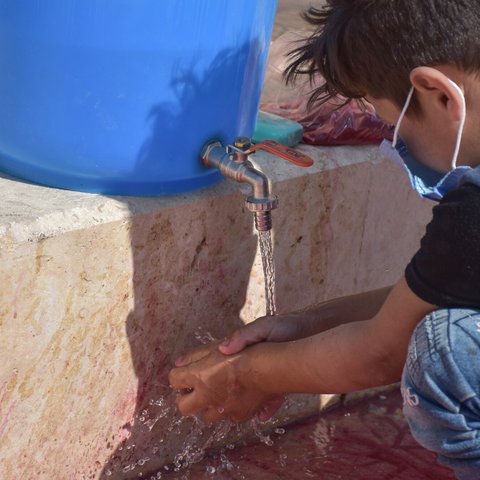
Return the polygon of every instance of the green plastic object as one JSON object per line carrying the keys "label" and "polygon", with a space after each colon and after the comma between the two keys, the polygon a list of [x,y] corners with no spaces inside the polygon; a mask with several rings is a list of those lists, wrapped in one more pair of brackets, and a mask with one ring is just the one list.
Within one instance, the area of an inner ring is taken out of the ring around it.
{"label": "green plastic object", "polygon": [[259,143],[265,140],[270,139],[291,147],[295,146],[302,141],[304,128],[299,123],[276,115],[261,111],[258,112],[255,130],[252,139],[253,143]]}

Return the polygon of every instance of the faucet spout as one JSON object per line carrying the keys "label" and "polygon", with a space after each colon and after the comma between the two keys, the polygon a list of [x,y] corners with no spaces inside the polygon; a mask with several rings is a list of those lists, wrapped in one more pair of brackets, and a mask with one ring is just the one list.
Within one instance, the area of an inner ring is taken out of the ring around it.
{"label": "faucet spout", "polygon": [[255,224],[258,231],[266,231],[271,230],[272,226],[271,211],[278,206],[278,200],[276,196],[271,194],[268,179],[263,173],[256,169],[252,163],[248,160],[250,144],[248,139],[241,137],[235,140],[235,145],[225,147],[218,141],[211,142],[204,147],[201,155],[204,165],[218,168],[223,175],[238,182],[249,184],[252,188],[252,195],[247,198],[246,203],[247,208],[255,214]]}
{"label": "faucet spout", "polygon": [[254,168],[250,161],[244,163],[247,164],[243,176],[243,181],[248,184],[252,186],[253,197],[257,199],[267,199],[271,196],[270,191],[269,183],[267,177],[263,173],[259,171]]}

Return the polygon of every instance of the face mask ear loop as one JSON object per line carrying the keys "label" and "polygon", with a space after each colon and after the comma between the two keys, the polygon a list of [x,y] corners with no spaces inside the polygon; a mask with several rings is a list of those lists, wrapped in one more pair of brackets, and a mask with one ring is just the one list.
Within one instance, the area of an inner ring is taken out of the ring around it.
{"label": "face mask ear loop", "polygon": [[415,88],[412,86],[409,93],[406,101],[402,111],[398,119],[395,129],[393,137],[392,146],[392,148],[395,148],[398,141],[399,129],[409,107]]}
{"label": "face mask ear loop", "polygon": [[454,88],[456,89],[462,100],[462,116],[460,121],[460,125],[457,137],[456,144],[452,160],[452,169],[456,168],[457,161],[461,145],[466,118],[466,103],[465,96],[463,92],[459,86],[453,81],[449,80]]}

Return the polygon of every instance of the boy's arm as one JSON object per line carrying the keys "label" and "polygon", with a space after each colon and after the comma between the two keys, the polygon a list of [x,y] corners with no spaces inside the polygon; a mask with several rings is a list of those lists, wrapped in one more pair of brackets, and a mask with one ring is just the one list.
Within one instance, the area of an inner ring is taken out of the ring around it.
{"label": "boy's arm", "polygon": [[[406,356],[407,347],[414,328],[422,318],[437,307],[418,298],[409,288],[403,278],[391,291],[379,312],[370,320],[344,324],[338,327],[305,339],[283,343],[262,343],[251,347],[239,354],[226,357],[216,352],[189,366],[172,370],[170,378],[172,387],[180,389],[192,389],[190,393],[179,396],[178,405],[183,415],[203,412],[208,420],[216,420],[225,414],[239,421],[254,415],[263,404],[277,394],[294,392],[341,393],[391,383],[399,380]],[[218,413],[219,407],[223,414]]]}
{"label": "boy's arm", "polygon": [[[392,290],[385,303],[377,314],[370,320],[346,324],[312,337],[286,344],[284,349],[276,351],[276,345],[268,343],[263,351],[254,347],[248,353],[246,361],[249,365],[246,369],[254,369],[256,378],[268,392],[294,392],[345,393],[351,391],[392,383],[400,380],[402,370],[405,362],[408,345],[414,329],[421,319],[437,307],[418,298],[410,289],[403,278]],[[267,359],[274,357],[282,358],[282,363],[287,366],[284,372]]]}
{"label": "boy's arm", "polygon": [[[248,346],[262,342],[284,342],[296,340],[311,336],[336,327],[345,323],[360,321],[369,319],[376,315],[385,301],[392,287],[388,287],[327,301],[306,309],[281,315],[261,317],[250,323],[238,329],[226,340],[219,345],[220,352],[226,355],[230,355],[240,352]],[[186,366],[191,363],[199,360],[209,353],[212,348],[217,348],[217,345],[207,345],[198,348],[184,355],[176,360],[176,366]]]}
{"label": "boy's arm", "polygon": [[235,331],[230,338],[220,346],[220,351],[225,354],[234,354],[242,350],[247,346],[264,341],[275,342],[280,342],[296,340],[314,335],[339,326],[343,324],[370,319],[376,315],[385,301],[392,287],[384,288],[327,301],[313,307],[299,311],[272,317],[263,317]]}

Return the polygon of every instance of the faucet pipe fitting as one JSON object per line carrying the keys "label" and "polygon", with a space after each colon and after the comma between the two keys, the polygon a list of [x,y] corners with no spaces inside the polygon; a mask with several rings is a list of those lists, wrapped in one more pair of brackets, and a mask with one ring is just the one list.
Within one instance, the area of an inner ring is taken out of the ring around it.
{"label": "faucet pipe fitting", "polygon": [[299,166],[306,167],[310,166],[314,163],[310,158],[298,151],[280,144],[271,140],[267,140],[252,146],[249,138],[237,137],[234,146],[225,147],[218,141],[213,141],[205,145],[200,156],[205,166],[218,168],[223,175],[238,182],[250,184],[252,188],[252,195],[247,198],[246,203],[247,208],[255,214],[255,224],[258,231],[266,231],[271,230],[272,226],[271,210],[277,208],[278,200],[276,196],[271,194],[268,179],[263,173],[256,169],[248,159],[249,155],[260,149],[264,150]]}
{"label": "faucet pipe fitting", "polygon": [[248,154],[234,147],[223,147],[220,142],[215,141],[210,143],[205,146],[202,152],[202,160],[204,165],[218,168],[221,173],[226,177],[241,183],[249,184],[252,188],[252,195],[247,198],[246,203],[247,208],[255,214],[255,224],[258,231],[269,231],[272,227],[272,221],[270,211],[278,207],[278,201],[277,197],[271,194],[268,179],[263,173],[255,169],[252,163],[248,159]]}
{"label": "faucet pipe fitting", "polygon": [[240,183],[246,183],[252,186],[254,198],[269,198],[269,187],[268,180],[264,174],[255,169],[249,160],[245,160],[239,161],[237,153],[225,149],[220,142],[213,142],[206,145],[202,152],[202,160],[205,166],[216,167],[226,177],[234,180]]}

